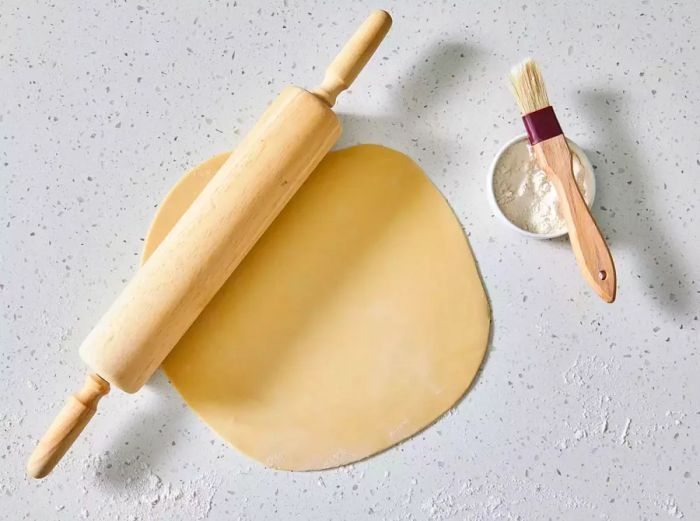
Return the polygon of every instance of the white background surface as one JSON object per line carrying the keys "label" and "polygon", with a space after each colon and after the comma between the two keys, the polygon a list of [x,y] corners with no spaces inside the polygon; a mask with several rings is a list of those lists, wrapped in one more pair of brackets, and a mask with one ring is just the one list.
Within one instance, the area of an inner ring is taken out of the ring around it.
{"label": "white background surface", "polygon": [[[221,2],[42,2],[6,0],[0,2],[0,229],[2,325],[0,329],[0,519],[438,519],[700,519],[700,390],[698,344],[700,240],[698,212],[700,120],[699,9],[697,2],[387,2]],[[160,199],[187,168],[236,144],[279,90],[288,82],[313,88],[336,49],[374,6],[389,8],[395,25],[373,61],[337,105],[346,129],[338,147],[364,142],[380,143],[411,154],[445,194],[469,234],[493,306],[493,338],[482,375],[461,403],[432,427],[396,448],[353,466],[320,473],[289,473],[269,470],[230,449],[193,416],[160,372],[137,396],[116,391],[103,401],[98,415],[55,474],[39,483],[24,477],[25,458],[66,396],[81,386],[84,370],[76,348],[136,268],[147,225]],[[543,242],[524,239],[505,229],[491,213],[484,190],[488,164],[501,144],[523,130],[504,78],[510,66],[529,54],[540,61],[558,116],[567,134],[586,149],[597,170],[598,196],[593,210],[610,243],[619,271],[619,301],[610,307],[595,298],[581,280],[566,240]]]}

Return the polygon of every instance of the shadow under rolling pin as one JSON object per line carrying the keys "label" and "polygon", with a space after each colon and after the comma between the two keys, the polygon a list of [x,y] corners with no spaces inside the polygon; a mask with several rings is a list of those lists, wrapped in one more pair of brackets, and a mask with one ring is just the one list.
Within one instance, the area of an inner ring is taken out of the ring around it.
{"label": "shadow under rolling pin", "polygon": [[391,26],[391,17],[386,11],[375,11],[362,24],[327,69],[322,84],[311,92],[292,86],[284,89],[152,255],[136,274],[80,347],[81,358],[96,372],[88,375],[83,390],[70,397],[33,452],[28,462],[27,473],[34,478],[42,478],[50,473],[93,416],[99,399],[109,392],[110,384],[132,394],[141,388],[316,166],[339,138],[342,126],[331,108],[339,94],[349,87],[382,41]]}

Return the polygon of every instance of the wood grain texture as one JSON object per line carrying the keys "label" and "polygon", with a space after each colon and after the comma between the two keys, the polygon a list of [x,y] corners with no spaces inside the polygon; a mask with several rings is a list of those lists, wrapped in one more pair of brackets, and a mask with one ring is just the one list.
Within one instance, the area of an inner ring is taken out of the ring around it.
{"label": "wood grain texture", "polygon": [[27,465],[27,474],[34,478],[42,478],[49,474],[80,434],[95,413],[98,401],[110,391],[110,384],[96,374],[88,374],[83,387],[77,394],[69,396],[66,403],[46,432],[31,455]]}
{"label": "wood grain texture", "polygon": [[616,298],[616,271],[610,251],[575,181],[572,170],[572,157],[564,135],[560,135],[534,145],[533,149],[540,165],[553,183],[560,199],[561,208],[565,218],[572,248],[582,273],[589,284],[603,300],[611,304]]}
{"label": "wood grain texture", "polygon": [[[338,93],[348,86],[366,63],[389,28],[391,19],[387,13],[377,12],[372,14],[344,48],[328,70],[332,72],[327,89],[316,95],[298,87],[288,86],[272,104],[150,258],[139,270],[82,344],[80,350],[81,358],[98,373],[90,377],[93,382],[105,380],[127,392],[137,392],[148,379],[317,165],[337,140],[341,132],[340,122],[330,107]],[[29,461],[28,472],[35,477],[44,477],[60,459],[94,413],[94,407],[100,395],[91,385],[92,393],[85,390],[69,400]]]}
{"label": "wood grain texture", "polygon": [[135,392],[145,383],[307,177],[336,141],[341,132],[340,123],[331,109],[317,97],[299,87],[288,87],[277,98],[146,263],[141,268],[79,348],[82,359],[104,378],[124,391]]}
{"label": "wood grain texture", "polygon": [[391,16],[385,11],[379,10],[372,13],[358,29],[327,68],[322,84],[311,92],[323,100],[330,106],[334,105],[338,95],[349,87],[373,54],[391,27],[392,21]]}

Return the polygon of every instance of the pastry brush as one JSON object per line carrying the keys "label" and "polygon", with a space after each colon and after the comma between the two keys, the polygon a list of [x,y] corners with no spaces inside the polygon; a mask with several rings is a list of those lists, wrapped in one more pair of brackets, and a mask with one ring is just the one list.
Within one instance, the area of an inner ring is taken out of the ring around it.
{"label": "pastry brush", "polygon": [[616,275],[614,263],[607,245],[578,187],[573,174],[572,155],[553,108],[550,104],[541,72],[535,61],[529,58],[511,70],[510,75],[511,89],[522,112],[522,117],[531,145],[540,168],[546,173],[548,179],[554,186],[560,201],[560,207],[566,221],[569,238],[577,261],[586,281],[605,302],[612,303],[616,298]]}

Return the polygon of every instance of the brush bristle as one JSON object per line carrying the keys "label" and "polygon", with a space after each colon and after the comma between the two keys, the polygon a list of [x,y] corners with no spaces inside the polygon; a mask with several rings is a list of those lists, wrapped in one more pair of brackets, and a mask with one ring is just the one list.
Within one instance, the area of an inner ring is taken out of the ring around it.
{"label": "brush bristle", "polygon": [[536,62],[532,58],[528,58],[520,64],[513,67],[509,75],[510,82],[512,91],[523,115],[531,113],[546,107],[550,105],[541,72]]}

